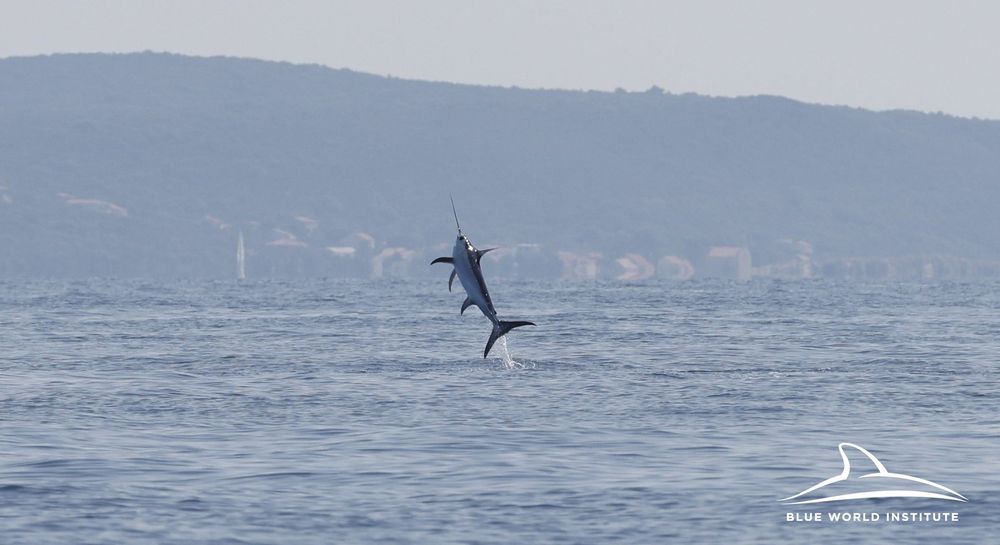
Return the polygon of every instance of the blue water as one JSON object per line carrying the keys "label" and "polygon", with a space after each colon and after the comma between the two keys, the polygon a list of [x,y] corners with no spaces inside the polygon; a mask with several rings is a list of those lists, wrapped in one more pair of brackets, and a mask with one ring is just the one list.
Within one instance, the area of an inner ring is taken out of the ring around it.
{"label": "blue water", "polygon": [[[524,369],[506,369],[500,358],[480,358],[490,328],[479,313],[458,314],[462,295],[447,292],[445,278],[431,282],[144,282],[140,281],[0,282],[0,543],[9,544],[102,543],[714,543],[805,542],[986,543],[1000,526],[1000,284],[840,284],[823,282],[693,283],[636,285],[491,282],[501,316],[539,323],[510,334],[510,354]],[[920,499],[865,500],[821,508],[789,507],[777,501],[841,470],[836,444],[854,442],[877,454],[890,470],[931,479],[965,495],[967,503]],[[789,523],[785,513],[818,511],[957,511],[958,523]]]}

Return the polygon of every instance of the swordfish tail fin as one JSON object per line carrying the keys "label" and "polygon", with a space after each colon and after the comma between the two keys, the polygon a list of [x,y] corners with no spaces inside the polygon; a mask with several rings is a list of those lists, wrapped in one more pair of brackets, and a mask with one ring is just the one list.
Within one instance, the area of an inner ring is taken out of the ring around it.
{"label": "swordfish tail fin", "polygon": [[498,323],[494,324],[492,332],[484,351],[484,359],[487,357],[496,340],[505,335],[511,330],[518,327],[529,325],[533,326],[537,324],[527,321],[498,321]]}

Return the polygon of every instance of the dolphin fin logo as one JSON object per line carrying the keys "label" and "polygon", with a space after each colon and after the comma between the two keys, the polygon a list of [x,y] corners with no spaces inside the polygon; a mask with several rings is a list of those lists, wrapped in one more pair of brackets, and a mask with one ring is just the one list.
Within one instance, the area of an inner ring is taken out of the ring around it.
{"label": "dolphin fin logo", "polygon": [[[899,473],[889,472],[883,464],[868,450],[858,445],[850,443],[839,443],[838,450],[843,462],[842,472],[816,484],[792,496],[777,501],[793,505],[822,503],[860,499],[883,498],[925,498],[964,502],[969,500],[955,491],[929,480]],[[868,491],[843,494],[807,499],[798,499],[832,484],[847,480],[851,475],[851,464],[844,448],[852,448],[864,454],[872,463],[877,471],[858,476],[857,479],[871,479],[878,484],[879,489]],[[908,488],[880,488],[884,486],[901,486],[900,480],[911,487],[913,482],[921,484],[937,491],[916,490]]]}

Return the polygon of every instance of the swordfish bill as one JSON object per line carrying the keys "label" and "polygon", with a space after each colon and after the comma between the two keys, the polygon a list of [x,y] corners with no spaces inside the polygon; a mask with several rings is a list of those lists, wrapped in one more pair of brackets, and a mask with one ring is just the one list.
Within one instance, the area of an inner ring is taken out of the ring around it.
{"label": "swordfish bill", "polygon": [[462,232],[452,198],[452,206],[458,234],[451,257],[440,257],[433,260],[430,264],[443,263],[454,265],[449,280],[449,292],[456,277],[468,295],[461,308],[462,315],[468,307],[475,305],[491,321],[493,328],[482,357],[486,358],[495,342],[511,330],[518,327],[536,324],[528,321],[505,321],[499,319],[482,274],[480,263],[482,256],[495,248],[478,250]]}

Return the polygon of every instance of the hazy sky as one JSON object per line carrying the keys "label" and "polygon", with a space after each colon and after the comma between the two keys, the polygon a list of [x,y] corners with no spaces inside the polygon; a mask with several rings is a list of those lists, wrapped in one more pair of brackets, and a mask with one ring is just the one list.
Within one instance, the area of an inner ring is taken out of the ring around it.
{"label": "hazy sky", "polygon": [[58,52],[155,50],[200,55],[229,55],[314,63],[410,78],[535,87],[642,90],[654,84],[673,92],[694,92],[716,95],[778,94],[812,102],[853,105],[877,109],[906,108],[1000,119],[1000,1],[843,0],[654,1],[475,1],[471,0],[385,1],[226,1],[222,0],[114,1],[0,0],[0,57]]}

